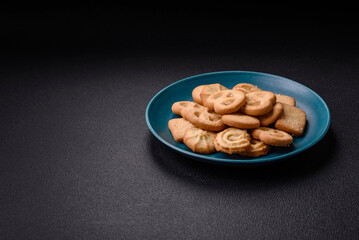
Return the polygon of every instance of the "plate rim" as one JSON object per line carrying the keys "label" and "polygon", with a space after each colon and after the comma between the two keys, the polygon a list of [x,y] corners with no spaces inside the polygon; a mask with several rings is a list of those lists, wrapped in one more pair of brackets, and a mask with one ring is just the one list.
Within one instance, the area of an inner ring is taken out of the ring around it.
{"label": "plate rim", "polygon": [[[324,137],[328,131],[330,126],[331,118],[330,110],[328,106],[321,96],[314,91],[308,87],[300,83],[290,79],[277,75],[268,73],[253,71],[249,71],[232,70],[228,71],[217,71],[198,74],[187,77],[179,80],[169,85],[162,89],[156,94],[155,94],[147,105],[145,115],[146,123],[152,134],[159,140],[167,146],[176,151],[180,153],[196,160],[203,161],[210,163],[217,163],[239,165],[258,164],[275,162],[298,154],[310,148],[320,141]],[[267,156],[265,158],[257,159],[226,159],[213,157],[206,155],[199,154],[182,149],[169,143],[160,136],[153,128],[150,122],[149,115],[150,108],[154,104],[155,100],[169,88],[173,86],[183,82],[188,81],[194,78],[218,74],[225,74],[223,73],[230,74],[236,73],[249,74],[254,74],[265,75],[278,78],[298,84],[308,90],[318,98],[324,106],[327,114],[327,120],[325,124],[325,129],[312,141],[307,145],[299,149],[296,149],[288,153],[282,155],[276,156],[271,157]]]}

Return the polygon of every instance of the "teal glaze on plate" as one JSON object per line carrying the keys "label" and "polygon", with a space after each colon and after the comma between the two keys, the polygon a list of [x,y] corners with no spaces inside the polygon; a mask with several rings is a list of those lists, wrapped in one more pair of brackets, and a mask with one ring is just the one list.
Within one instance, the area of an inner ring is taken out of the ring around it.
{"label": "teal glaze on plate", "polygon": [[[320,96],[307,87],[299,83],[289,79],[271,74],[246,71],[223,71],[201,74],[186,78],[176,82],[168,86],[155,95],[149,103],[146,110],[146,121],[149,128],[153,135],[166,145],[179,153],[196,160],[212,163],[231,165],[254,165],[268,163],[292,156],[301,152],[311,147],[323,138],[329,128],[330,122],[330,112],[328,106]],[[175,142],[168,128],[169,119],[181,117],[171,112],[171,107],[174,102],[181,101],[193,101],[192,96],[192,91],[195,87],[213,83],[219,83],[230,89],[239,83],[249,83],[257,86],[263,90],[265,90],[280,94],[292,96],[296,99],[296,106],[306,112],[307,118],[306,127],[302,137],[294,139],[292,146],[287,148],[273,147],[267,156],[263,156],[256,158],[243,157],[237,154],[231,155],[219,152],[208,155],[204,155],[195,153],[182,143]]]}

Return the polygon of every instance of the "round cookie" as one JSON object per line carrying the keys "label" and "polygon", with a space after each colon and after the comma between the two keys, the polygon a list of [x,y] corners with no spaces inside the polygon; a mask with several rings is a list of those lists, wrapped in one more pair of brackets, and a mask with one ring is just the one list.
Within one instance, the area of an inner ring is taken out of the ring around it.
{"label": "round cookie", "polygon": [[222,90],[224,91],[219,91],[209,96],[206,101],[206,106],[210,109],[214,110],[216,113],[221,114],[226,114],[236,112],[246,103],[246,96],[243,92],[239,91],[229,90]]}
{"label": "round cookie", "polygon": [[226,128],[226,126],[221,119],[221,115],[209,110],[205,107],[203,107],[198,109],[192,108],[186,108],[182,110],[182,117],[196,126],[202,129],[212,131],[220,131]]}
{"label": "round cookie", "polygon": [[293,143],[293,137],[287,133],[283,131],[276,129],[265,127],[260,127],[256,129],[254,129],[251,133],[252,137],[261,141],[266,144],[274,146],[288,146]]}
{"label": "round cookie", "polygon": [[208,97],[214,93],[225,90],[228,90],[228,88],[227,88],[222,85],[218,83],[214,83],[216,84],[205,85],[202,90],[200,94],[200,95],[203,105],[207,107],[207,103],[206,101]]}
{"label": "round cookie", "polygon": [[249,115],[254,116],[260,116],[266,114],[271,111],[276,100],[276,99],[275,95],[271,92],[267,91],[258,91],[256,92],[251,92],[247,94],[246,95],[246,102],[242,109],[243,112]]}
{"label": "round cookie", "polygon": [[234,154],[242,152],[244,152],[249,145],[250,145],[250,141],[251,139],[250,134],[248,134],[246,130],[244,130],[236,128],[228,128],[218,133],[217,134],[214,143],[216,150],[230,154]]}
{"label": "round cookie", "polygon": [[283,107],[281,103],[277,102],[274,105],[272,110],[268,113],[259,117],[261,127],[262,126],[267,126],[271,124],[277,120],[281,114],[283,110]]}
{"label": "round cookie", "polygon": [[251,92],[262,91],[261,89],[254,85],[247,83],[240,83],[238,84],[232,88],[232,90],[241,91],[245,93],[246,94]]}
{"label": "round cookie", "polygon": [[240,152],[239,154],[243,156],[250,157],[257,157],[265,155],[267,155],[270,149],[270,146],[265,144],[262,142],[256,139],[251,139],[250,144],[246,149],[244,152]]}
{"label": "round cookie", "polygon": [[222,120],[226,125],[239,128],[246,129],[251,129],[256,128],[260,126],[260,122],[259,119],[255,118],[256,117],[246,115],[241,113],[234,113],[230,114],[226,114],[222,116]]}
{"label": "round cookie", "polygon": [[203,105],[202,100],[200,94],[203,89],[206,86],[204,85],[200,85],[193,89],[192,93],[192,97],[195,102],[201,105]]}
{"label": "round cookie", "polygon": [[197,128],[190,128],[188,129],[187,129],[184,135],[183,140],[184,144],[188,147],[194,152],[204,154],[210,154],[216,152],[216,150],[214,146],[214,141],[216,134],[216,133],[204,130]]}

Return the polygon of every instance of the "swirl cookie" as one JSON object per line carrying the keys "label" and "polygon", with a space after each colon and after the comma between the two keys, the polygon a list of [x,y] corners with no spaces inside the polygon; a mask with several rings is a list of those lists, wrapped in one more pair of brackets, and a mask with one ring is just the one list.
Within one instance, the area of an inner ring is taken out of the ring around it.
{"label": "swirl cookie", "polygon": [[200,85],[193,89],[192,93],[192,97],[195,102],[201,105],[203,105],[203,104],[200,94],[201,92],[205,86],[206,85]]}
{"label": "swirl cookie", "polygon": [[214,146],[214,141],[216,134],[216,133],[204,130],[197,128],[190,128],[188,129],[187,129],[184,135],[183,140],[184,144],[188,147],[194,152],[204,154],[210,154],[215,152],[216,150]]}
{"label": "swirl cookie", "polygon": [[274,105],[272,110],[268,113],[259,117],[261,127],[262,126],[267,126],[271,124],[277,120],[281,114],[283,110],[283,107],[281,103],[277,102]]}
{"label": "swirl cookie", "polygon": [[254,129],[251,133],[252,137],[261,141],[266,144],[274,146],[288,146],[293,143],[293,137],[287,133],[283,131],[276,129],[265,127],[260,127],[256,129]]}
{"label": "swirl cookie", "polygon": [[232,90],[241,91],[245,93],[246,94],[251,92],[262,91],[261,89],[254,85],[247,83],[240,83],[238,84],[232,88]]}
{"label": "swirl cookie", "polygon": [[220,131],[227,127],[226,126],[221,119],[221,115],[209,110],[205,107],[201,107],[203,108],[187,108],[183,109],[181,113],[183,118],[190,122],[196,126],[202,129],[212,131]]}
{"label": "swirl cookie", "polygon": [[226,114],[222,116],[222,120],[226,125],[239,128],[246,129],[251,129],[256,128],[260,126],[260,122],[257,118],[240,113],[233,113],[231,114]]}
{"label": "swirl cookie", "polygon": [[276,100],[276,99],[275,95],[271,92],[267,91],[259,91],[257,92],[251,92],[247,94],[246,95],[246,102],[242,109],[243,112],[249,115],[254,116],[260,116],[266,114],[271,111]]}
{"label": "swirl cookie", "polygon": [[183,109],[192,108],[196,109],[200,109],[204,108],[204,107],[194,102],[188,101],[178,101],[180,102],[175,102],[172,106],[172,112],[179,115],[183,115],[181,113]]}
{"label": "swirl cookie", "polygon": [[202,90],[200,94],[200,95],[203,105],[207,107],[207,101],[208,97],[214,93],[225,90],[228,90],[228,88],[227,88],[222,85],[218,83],[215,84],[205,85]]}
{"label": "swirl cookie", "polygon": [[278,119],[275,124],[275,127],[279,129],[289,133],[296,137],[300,137],[303,133],[306,123],[306,113],[302,110],[294,106],[289,105],[285,104],[281,104],[283,105],[283,111],[281,115]]}
{"label": "swirl cookie", "polygon": [[275,93],[276,99],[276,101],[282,103],[287,104],[293,106],[297,105],[296,104],[296,102],[294,98],[286,95],[276,94]]}
{"label": "swirl cookie", "polygon": [[228,128],[218,133],[217,134],[215,138],[214,143],[216,150],[230,154],[234,154],[242,152],[244,152],[246,149],[250,144],[251,137],[250,136],[247,132],[246,130],[243,130],[235,128]]}
{"label": "swirl cookie", "polygon": [[206,105],[209,109],[213,110],[213,108],[215,112],[219,114],[224,114],[236,112],[246,103],[246,96],[243,92],[239,91],[229,90],[222,90],[224,91],[219,91],[209,96],[206,101]]}
{"label": "swirl cookie", "polygon": [[265,144],[259,140],[253,139],[250,141],[250,145],[246,148],[247,149],[243,152],[238,153],[243,156],[250,157],[257,157],[265,155],[267,155],[270,149],[270,146]]}
{"label": "swirl cookie", "polygon": [[168,121],[168,127],[175,141],[179,143],[183,142],[183,137],[187,129],[195,127],[193,124],[186,120],[182,118],[175,118]]}

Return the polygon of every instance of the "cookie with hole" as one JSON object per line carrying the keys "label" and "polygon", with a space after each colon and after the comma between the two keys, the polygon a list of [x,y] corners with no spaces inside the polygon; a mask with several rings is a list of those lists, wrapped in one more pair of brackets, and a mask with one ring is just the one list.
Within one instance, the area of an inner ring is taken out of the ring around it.
{"label": "cookie with hole", "polygon": [[262,91],[262,89],[261,89],[256,86],[252,84],[246,83],[240,83],[236,85],[232,88],[232,90],[241,91],[245,93],[246,94],[251,92]]}
{"label": "cookie with hole", "polygon": [[286,147],[291,146],[289,145],[293,143],[293,137],[287,133],[283,131],[277,129],[265,127],[259,127],[259,128],[252,130],[251,134],[252,138],[257,139],[268,145]]}
{"label": "cookie with hole", "polygon": [[237,112],[246,102],[246,96],[243,92],[239,91],[229,90],[224,90],[215,93],[209,96],[207,100],[207,104],[206,106],[210,109],[214,110],[216,113],[221,114],[225,114]]}
{"label": "cookie with hole", "polygon": [[205,107],[201,108],[202,109],[188,108],[184,109],[181,113],[182,113],[183,118],[200,128],[206,130],[218,132],[226,128],[227,126],[223,123],[222,119],[222,115],[220,115],[212,111]]}
{"label": "cookie with hole", "polygon": [[251,92],[247,94],[246,95],[246,102],[242,109],[241,110],[248,115],[255,116],[260,116],[266,114],[272,110],[273,109],[273,105],[276,101],[276,97],[275,96],[272,92],[266,91],[258,91],[256,92]]}
{"label": "cookie with hole", "polygon": [[208,107],[207,104],[207,100],[209,96],[217,92],[225,90],[229,90],[226,87],[218,83],[213,84],[205,85],[202,90],[200,94],[201,99],[204,106]]}

